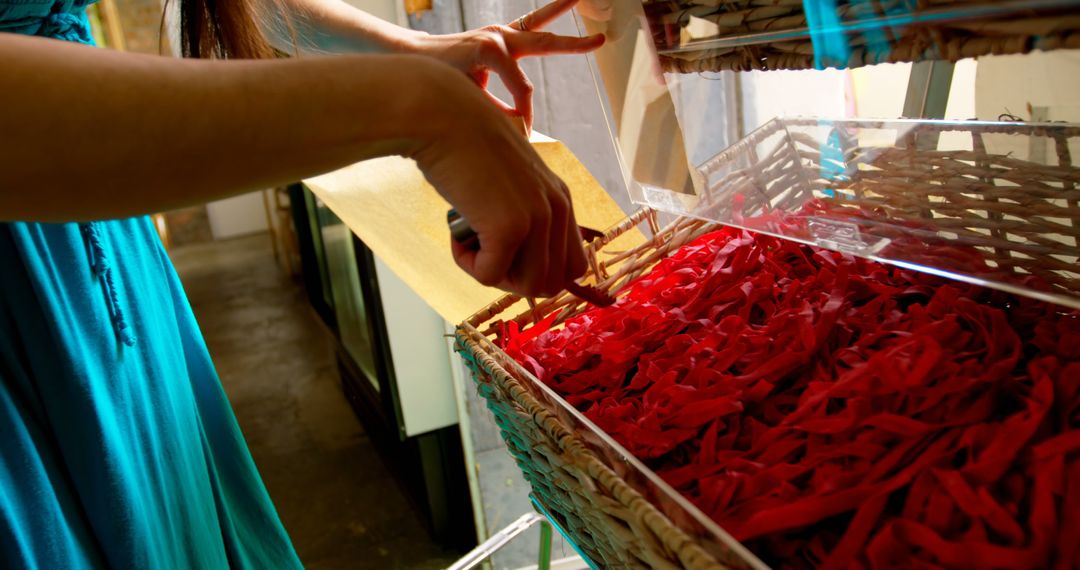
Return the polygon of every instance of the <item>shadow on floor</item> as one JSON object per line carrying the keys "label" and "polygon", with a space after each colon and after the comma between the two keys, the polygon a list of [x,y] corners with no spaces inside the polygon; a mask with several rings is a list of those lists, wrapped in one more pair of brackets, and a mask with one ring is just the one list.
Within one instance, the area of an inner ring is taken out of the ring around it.
{"label": "shadow on floor", "polygon": [[301,286],[289,280],[275,262],[266,233],[228,240],[180,247],[170,251],[255,461],[304,565],[310,569],[435,569],[447,567],[457,556],[435,545],[381,460],[343,396],[333,357],[331,339],[310,309]]}

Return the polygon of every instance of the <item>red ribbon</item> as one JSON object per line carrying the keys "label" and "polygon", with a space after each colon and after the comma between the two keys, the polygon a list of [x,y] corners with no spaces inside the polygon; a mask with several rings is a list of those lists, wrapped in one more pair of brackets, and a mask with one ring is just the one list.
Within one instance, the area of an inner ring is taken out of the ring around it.
{"label": "red ribbon", "polygon": [[[636,281],[614,307],[592,309],[553,329],[549,319],[521,332],[511,324],[500,339],[507,351],[766,561],[778,567],[985,567],[989,568],[1076,567],[1080,559],[1080,312],[766,236],[724,228],[681,248]],[[975,249],[924,246],[921,254],[990,270]],[[777,217],[775,223],[795,224],[790,218]]]}

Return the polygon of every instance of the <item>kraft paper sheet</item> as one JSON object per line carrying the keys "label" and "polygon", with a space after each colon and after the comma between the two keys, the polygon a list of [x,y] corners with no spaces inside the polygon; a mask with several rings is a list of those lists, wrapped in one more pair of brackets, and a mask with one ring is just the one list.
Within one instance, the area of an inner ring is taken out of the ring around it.
{"label": "kraft paper sheet", "polygon": [[[364,161],[328,174],[307,180],[305,184],[391,269],[449,323],[461,322],[503,295],[503,291],[482,286],[456,266],[450,252],[450,237],[445,215],[450,206],[424,178],[413,160],[395,156]],[[603,231],[623,219],[625,214],[595,179],[563,143],[534,132],[529,140],[548,166],[566,182],[570,190],[579,224]],[[634,229],[606,248],[614,251],[628,249],[643,242],[643,234]]]}

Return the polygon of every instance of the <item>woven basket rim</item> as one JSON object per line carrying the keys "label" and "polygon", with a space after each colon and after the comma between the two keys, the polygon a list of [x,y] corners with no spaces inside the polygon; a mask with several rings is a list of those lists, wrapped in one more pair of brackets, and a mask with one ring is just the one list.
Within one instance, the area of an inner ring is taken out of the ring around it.
{"label": "woven basket rim", "polygon": [[[457,334],[473,341],[491,356],[497,365],[512,378],[518,382],[541,407],[548,407],[547,400],[555,403],[608,447],[608,451],[629,465],[659,493],[671,500],[697,524],[713,535],[716,540],[752,567],[764,570],[768,568],[760,559],[696,506],[589,419],[505,352],[478,326],[491,321],[522,299],[516,295],[508,293],[457,326]],[[655,236],[637,247],[643,248],[657,245],[657,239],[690,222],[704,224],[709,222],[684,218],[676,219],[661,229],[655,228],[655,210],[643,207],[606,229],[603,237],[590,244],[589,249],[595,252],[632,228],[645,223],[653,225]],[[586,309],[584,305],[576,302],[573,296],[565,291],[535,308],[545,313],[533,314],[536,321],[552,312],[563,311],[557,322],[561,322],[570,316],[575,315]],[[600,453],[587,446],[586,450],[605,466],[612,468]],[[638,487],[619,477],[636,492],[643,493]],[[677,528],[687,532],[664,515]],[[534,390],[538,390],[544,397],[538,397]]]}
{"label": "woven basket rim", "polygon": [[[520,325],[534,324],[554,312],[556,325],[585,310],[584,303],[564,291],[558,295],[531,306],[531,310],[515,315],[509,312],[521,298],[511,294],[506,295],[471,316],[457,327],[458,338],[469,341],[506,377],[502,381],[519,393],[516,397],[550,411],[558,428],[571,433],[587,433],[588,437],[574,444],[590,461],[596,460],[660,513],[666,524],[690,536],[703,537],[702,528],[718,544],[753,567],[766,568],[757,557],[652,470],[557,393],[508,355],[493,339],[500,322],[515,321]],[[586,247],[593,263],[590,273],[601,288],[617,295],[638,276],[672,253],[671,244],[699,235],[717,222],[680,216],[662,229],[656,227],[656,211],[643,207],[605,231],[604,235]],[[979,134],[1025,134],[1033,136],[1080,136],[1080,124],[1060,123],[1025,123],[1005,121],[930,121],[907,119],[831,119],[795,117],[773,119],[760,127],[721,154],[740,144],[751,144],[788,126],[883,128],[903,128],[909,126],[911,134],[955,130]],[[596,254],[614,239],[633,228],[647,222],[652,230],[652,238],[626,252],[616,253],[597,268]],[[688,515],[682,524],[677,523],[646,497],[663,497],[679,507],[680,515]],[[612,461],[624,462],[634,473],[632,477],[623,477],[613,468]],[[624,264],[636,267],[632,272],[624,271]]]}
{"label": "woven basket rim", "polygon": [[938,133],[955,132],[979,134],[1010,134],[1034,136],[1047,136],[1080,137],[1080,123],[1064,122],[993,121],[985,120],[920,119],[902,118],[889,119],[877,118],[838,118],[803,116],[799,115],[787,116],[782,115],[769,120],[753,130],[743,138],[721,151],[717,155],[724,155],[730,149],[739,145],[774,132],[782,127],[843,127],[867,129],[900,129],[912,127],[904,132],[927,132]]}
{"label": "woven basket rim", "polygon": [[[658,475],[569,403],[560,395],[519,364],[473,325],[465,321],[457,327],[465,332],[464,336],[473,340],[495,358],[497,364],[527,390],[538,389],[545,397],[555,402],[567,413],[609,447],[611,451],[643,477],[658,491],[671,500],[733,553],[737,555],[752,568],[766,570],[770,568],[751,551],[705,514],[695,505],[668,484]],[[602,464],[611,469],[603,455],[589,447],[585,450]],[[541,407],[548,407],[544,400],[529,392],[529,396],[535,399]],[[620,476],[625,483],[638,493],[643,493],[637,486]],[[686,531],[663,514],[677,528]],[[576,431],[559,420],[570,431]]]}

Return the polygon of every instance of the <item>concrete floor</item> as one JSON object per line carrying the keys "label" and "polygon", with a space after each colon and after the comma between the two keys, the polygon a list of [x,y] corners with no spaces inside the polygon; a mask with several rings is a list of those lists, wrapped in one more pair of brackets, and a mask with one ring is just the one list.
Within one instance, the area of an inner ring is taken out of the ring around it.
{"label": "concrete floor", "polygon": [[191,302],[224,385],[260,471],[299,556],[308,569],[434,569],[447,567],[458,555],[434,545],[405,496],[387,470],[343,396],[332,353],[330,338],[309,306],[302,287],[288,278],[275,262],[266,233],[228,240],[180,247],[170,252]]}

